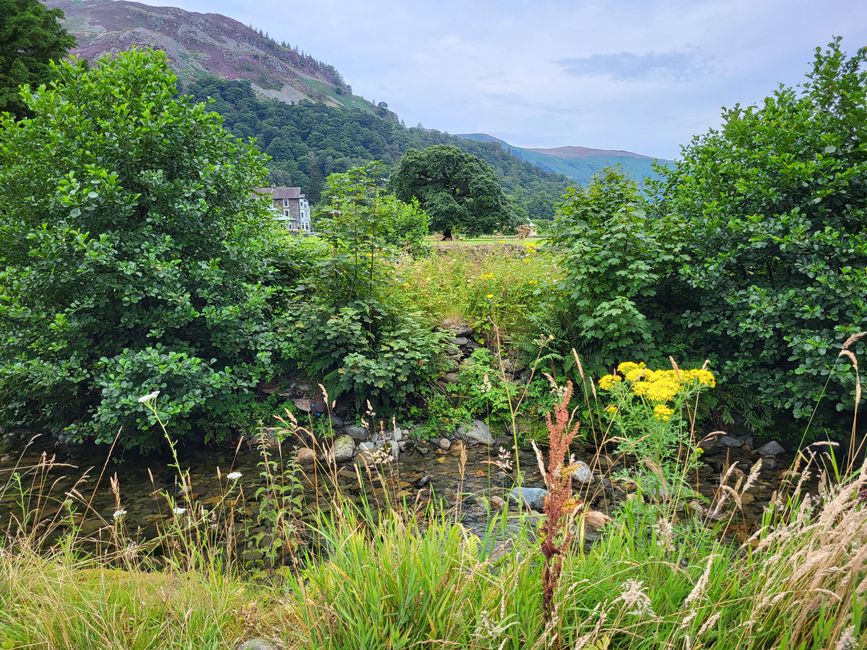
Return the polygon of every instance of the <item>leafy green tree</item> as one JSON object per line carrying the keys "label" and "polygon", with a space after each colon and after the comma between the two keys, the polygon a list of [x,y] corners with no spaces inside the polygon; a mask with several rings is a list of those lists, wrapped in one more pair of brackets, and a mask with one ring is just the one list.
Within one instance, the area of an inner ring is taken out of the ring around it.
{"label": "leafy green tree", "polygon": [[231,418],[259,381],[271,376],[276,342],[271,328],[269,298],[288,272],[280,232],[264,200],[251,192],[264,182],[266,171],[261,153],[223,130],[219,116],[187,97],[176,96],[176,79],[163,52],[134,50],[101,60],[92,68],[68,60],[55,66],[57,78],[45,91],[24,93],[31,117],[16,121],[9,115],[0,118],[0,353],[0,419],[9,425],[46,428],[78,439],[109,443],[120,430],[122,444],[149,450],[161,443],[154,419],[137,397],[155,390],[163,391],[157,406],[174,435],[196,431],[208,436],[225,433]]}
{"label": "leafy green tree", "polygon": [[550,243],[562,251],[562,265],[566,273],[565,291],[566,303],[558,306],[564,328],[560,337],[606,367],[626,358],[647,358],[654,353],[654,342],[661,327],[660,316],[666,311],[660,307],[659,288],[673,269],[679,251],[676,242],[664,236],[660,222],[647,216],[647,205],[636,184],[617,169],[609,168],[595,176],[587,188],[570,188],[563,197],[550,233]]}
{"label": "leafy green tree", "polygon": [[75,39],[65,31],[61,23],[63,12],[58,9],[49,9],[37,0],[0,0],[0,112],[7,111],[19,116],[25,112],[25,106],[19,98],[19,86],[26,84],[37,86],[50,80],[51,73],[50,61],[62,58],[75,44]]}
{"label": "leafy green tree", "polygon": [[679,324],[680,338],[715,359],[722,385],[738,384],[751,400],[807,419],[825,392],[825,405],[851,409],[855,378],[847,363],[837,357],[841,344],[854,332],[867,329],[867,59],[867,47],[847,56],[837,38],[824,49],[818,48],[806,82],[795,88],[782,86],[758,105],[724,110],[722,127],[692,139],[674,168],[662,171],[666,179],[656,190],[663,196],[658,209],[684,237],[689,260],[682,266],[680,294],[686,301]]}
{"label": "leafy green tree", "polygon": [[317,214],[316,230],[329,247],[331,253],[319,265],[314,291],[300,306],[300,315],[288,324],[291,347],[285,356],[297,359],[299,370],[326,385],[332,398],[350,394],[358,408],[368,400],[387,407],[402,406],[409,395],[424,392],[437,376],[446,339],[445,334],[432,328],[395,286],[396,262],[402,250],[418,248],[428,232],[426,216],[416,203],[405,204],[383,193],[384,167],[379,163],[372,163],[343,173],[329,176]]}
{"label": "leafy green tree", "polygon": [[446,239],[452,238],[452,230],[474,235],[512,228],[515,224],[515,217],[509,208],[509,202],[498,182],[492,168],[483,161],[453,146],[437,145],[421,150],[410,150],[404,155],[389,182],[391,188],[399,199],[406,201],[416,198],[430,217],[432,230],[442,232]]}

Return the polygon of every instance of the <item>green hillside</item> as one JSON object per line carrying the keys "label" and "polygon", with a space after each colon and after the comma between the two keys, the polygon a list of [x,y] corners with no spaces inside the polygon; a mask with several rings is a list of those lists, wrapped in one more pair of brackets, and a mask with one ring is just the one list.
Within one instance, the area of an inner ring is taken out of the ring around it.
{"label": "green hillside", "polygon": [[392,167],[409,148],[422,148],[436,144],[451,144],[481,158],[493,166],[504,189],[521,215],[533,219],[549,219],[560,196],[573,181],[563,175],[547,171],[517,157],[496,143],[470,140],[423,128],[406,128],[387,113],[383,117],[353,106],[334,107],[318,102],[303,101],[292,104],[258,97],[248,81],[229,81],[211,77],[194,81],[183,90],[200,100],[214,98],[213,108],[223,116],[226,127],[240,137],[256,137],[257,145],[271,157],[270,167],[272,183],[299,185],[313,202],[318,201],[324,178],[328,175],[371,160],[380,160]]}

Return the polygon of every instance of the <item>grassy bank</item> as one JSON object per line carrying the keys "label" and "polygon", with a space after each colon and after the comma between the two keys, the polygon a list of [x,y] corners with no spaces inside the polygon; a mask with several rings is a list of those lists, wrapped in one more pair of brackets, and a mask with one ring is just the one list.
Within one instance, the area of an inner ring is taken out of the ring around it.
{"label": "grassy bank", "polygon": [[739,546],[717,540],[710,530],[689,521],[667,521],[655,509],[635,500],[606,529],[602,540],[586,552],[577,542],[565,561],[553,619],[546,624],[542,614],[541,559],[538,547],[525,535],[495,542],[505,519],[495,520],[487,537],[480,540],[444,515],[420,519],[409,512],[393,512],[376,524],[350,509],[322,519],[316,532],[326,547],[324,555],[305,558],[302,568],[264,582],[242,577],[227,566],[191,571],[176,567],[159,572],[142,570],[138,560],[129,556],[121,563],[86,560],[66,545],[43,557],[8,539],[0,559],[0,647],[103,648],[222,648],[256,636],[285,648],[398,648],[421,647],[504,648],[769,648],[857,648],[867,626],[864,614],[867,536],[867,514],[857,495],[866,480],[863,468],[857,480],[827,495],[817,506],[796,498],[780,508],[749,543]]}

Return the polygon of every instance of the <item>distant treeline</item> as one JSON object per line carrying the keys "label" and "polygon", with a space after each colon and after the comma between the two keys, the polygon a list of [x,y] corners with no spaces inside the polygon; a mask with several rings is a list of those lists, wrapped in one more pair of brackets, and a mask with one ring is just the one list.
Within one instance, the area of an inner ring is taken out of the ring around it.
{"label": "distant treeline", "polygon": [[201,101],[211,96],[215,101],[213,108],[223,116],[227,128],[240,137],[256,137],[257,146],[273,158],[269,164],[272,183],[300,186],[312,201],[318,201],[325,177],[371,160],[380,160],[392,167],[409,148],[422,148],[437,144],[451,144],[481,158],[493,166],[503,187],[520,215],[534,219],[551,219],[555,206],[566,187],[575,182],[564,176],[543,171],[505,151],[496,143],[469,141],[437,131],[416,127],[410,128],[359,109],[334,107],[307,101],[291,104],[257,97],[248,82],[205,78],[193,83],[183,90]]}

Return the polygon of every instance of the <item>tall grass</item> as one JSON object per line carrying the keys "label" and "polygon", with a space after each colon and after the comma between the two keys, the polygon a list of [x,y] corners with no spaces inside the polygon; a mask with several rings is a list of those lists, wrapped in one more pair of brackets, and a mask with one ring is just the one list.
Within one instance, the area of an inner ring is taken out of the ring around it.
{"label": "tall grass", "polygon": [[[284,648],[805,648],[863,648],[867,633],[867,463],[838,468],[827,448],[805,449],[787,473],[753,536],[739,544],[726,531],[746,493],[753,488],[760,466],[726,469],[711,502],[686,508],[687,494],[644,495],[639,491],[620,503],[596,544],[585,543],[591,490],[573,496],[582,516],[561,518],[569,528],[556,532],[560,577],[546,593],[545,541],[552,522],[512,507],[491,514],[487,529],[477,536],[461,524],[459,510],[394,498],[388,474],[375,462],[358,473],[368,495],[381,494],[381,499],[350,500],[336,488],[337,467],[325,461],[321,474],[335,477],[332,489],[321,496],[331,507],[304,521],[283,497],[283,467],[292,475],[300,468],[271,460],[273,452],[263,445],[263,471],[272,473],[266,491],[250,496],[229,482],[216,507],[205,514],[191,497],[181,521],[171,517],[153,541],[134,540],[120,518],[101,522],[100,534],[81,535],[82,515],[89,511],[80,485],[55,497],[46,467],[19,468],[1,487],[20,495],[21,513],[7,522],[0,543],[0,647],[92,648],[221,648],[256,635]],[[283,512],[268,538],[291,549],[266,573],[242,562],[249,512],[260,513],[262,502]],[[568,469],[560,440],[545,471],[558,474]],[[46,519],[41,504],[60,499],[62,508]],[[811,475],[820,475],[818,493],[805,491]],[[190,480],[175,460],[182,488]],[[309,437],[293,423],[287,424],[293,434]],[[566,412],[561,409],[562,431],[568,432]]]}

